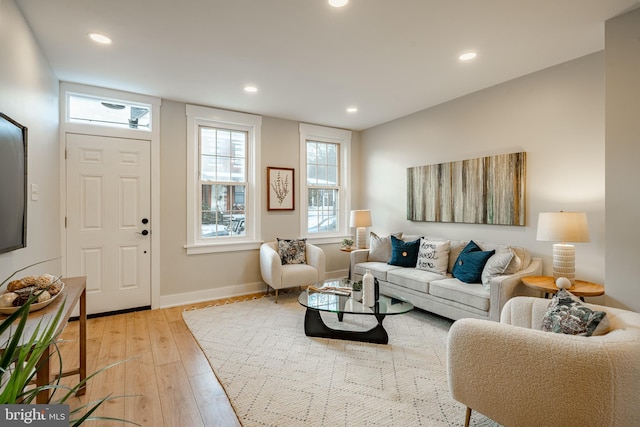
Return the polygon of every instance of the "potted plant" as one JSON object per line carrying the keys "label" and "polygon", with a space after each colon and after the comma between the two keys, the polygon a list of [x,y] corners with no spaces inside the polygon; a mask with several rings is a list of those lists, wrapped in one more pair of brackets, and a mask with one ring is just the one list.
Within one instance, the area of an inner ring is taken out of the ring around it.
{"label": "potted plant", "polygon": [[352,283],[352,289],[351,298],[355,301],[361,301],[362,297],[362,281],[356,281]]}
{"label": "potted plant", "polygon": [[351,249],[352,245],[353,247],[354,242],[352,239],[348,238],[344,238],[341,243],[343,249]]}

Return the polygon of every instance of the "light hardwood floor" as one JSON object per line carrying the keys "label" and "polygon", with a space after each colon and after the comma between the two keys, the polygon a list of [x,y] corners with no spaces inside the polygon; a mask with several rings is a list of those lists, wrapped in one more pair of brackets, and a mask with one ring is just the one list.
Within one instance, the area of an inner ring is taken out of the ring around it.
{"label": "light hardwood floor", "polygon": [[[173,426],[188,427],[207,426],[234,427],[240,424],[222,388],[216,378],[206,358],[182,319],[182,312],[186,309],[192,309],[260,297],[262,294],[220,301],[207,302],[188,306],[165,309],[144,311],[90,319],[87,323],[87,369],[88,375],[115,362],[127,360],[100,373],[89,381],[86,396],[74,397],[69,402],[72,408],[108,396],[127,396],[105,402],[94,415],[130,420],[146,427]],[[76,367],[78,360],[78,320],[69,323],[61,336],[63,342],[59,345],[65,370]],[[86,425],[97,426],[121,426],[130,424],[112,421],[92,421]],[[78,380],[77,375],[62,380],[63,384],[75,384]]]}

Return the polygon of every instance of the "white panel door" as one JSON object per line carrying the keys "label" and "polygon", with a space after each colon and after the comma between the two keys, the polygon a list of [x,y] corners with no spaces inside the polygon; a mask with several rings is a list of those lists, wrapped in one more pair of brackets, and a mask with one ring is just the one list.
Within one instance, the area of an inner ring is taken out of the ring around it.
{"label": "white panel door", "polygon": [[67,276],[87,276],[87,309],[89,314],[100,313],[150,306],[151,297],[150,280],[151,240],[150,195],[150,140],[141,140],[66,133],[66,192]]}

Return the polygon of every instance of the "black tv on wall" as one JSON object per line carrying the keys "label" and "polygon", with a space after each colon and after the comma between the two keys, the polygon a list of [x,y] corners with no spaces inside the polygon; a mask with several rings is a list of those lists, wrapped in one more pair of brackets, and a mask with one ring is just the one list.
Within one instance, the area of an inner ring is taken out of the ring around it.
{"label": "black tv on wall", "polygon": [[4,114],[0,112],[0,253],[3,253],[26,247],[27,205],[27,128],[23,126]]}

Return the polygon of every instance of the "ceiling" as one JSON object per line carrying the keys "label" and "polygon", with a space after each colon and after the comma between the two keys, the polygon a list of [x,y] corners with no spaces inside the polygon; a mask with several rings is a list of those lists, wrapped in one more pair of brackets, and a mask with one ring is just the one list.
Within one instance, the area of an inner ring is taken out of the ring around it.
{"label": "ceiling", "polygon": [[[535,71],[604,49],[604,21],[638,6],[638,0],[351,0],[346,7],[335,9],[322,0],[16,0],[59,80],[87,84],[154,96],[167,99],[355,130],[362,130]],[[95,31],[113,38],[112,46],[96,45],[86,35]],[[470,49],[478,53],[477,59],[464,63],[456,58]],[[250,83],[260,88],[255,94],[244,93],[243,87]],[[358,113],[348,114],[345,108],[357,105]]]}

